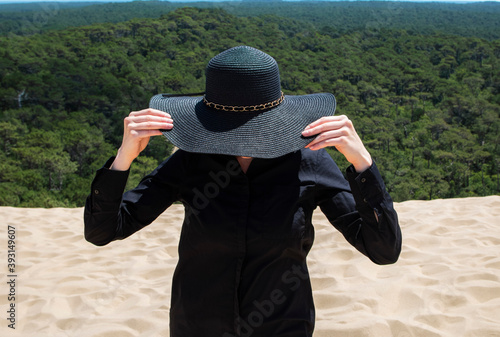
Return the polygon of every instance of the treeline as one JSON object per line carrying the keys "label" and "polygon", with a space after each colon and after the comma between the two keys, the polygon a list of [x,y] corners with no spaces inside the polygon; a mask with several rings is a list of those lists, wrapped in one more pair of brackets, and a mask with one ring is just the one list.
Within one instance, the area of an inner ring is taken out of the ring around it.
{"label": "treeline", "polygon": [[16,4],[0,5],[0,35],[13,34],[27,35],[52,30],[109,22],[115,23],[137,18],[157,18],[178,8],[188,6],[199,8],[220,8],[231,14],[242,17],[266,15],[270,14],[300,20],[314,25],[317,30],[339,35],[355,31],[387,29],[403,29],[414,34],[449,34],[472,37],[479,37],[491,40],[500,39],[500,4],[495,2],[472,3],[464,4],[379,1],[302,1],[298,2],[262,1],[191,2],[187,3],[162,1],[136,1],[127,3],[88,4],[80,2],[62,3],[50,2],[27,4]]}
{"label": "treeline", "polygon": [[[209,59],[227,48],[244,44],[259,48],[276,58],[280,66],[283,88],[286,94],[304,94],[316,92],[333,92],[338,99],[338,113],[349,115],[380,167],[392,195],[397,200],[476,196],[500,193],[500,74],[499,70],[500,42],[444,35],[423,36],[400,30],[367,31],[331,36],[299,21],[271,16],[240,18],[218,9],[181,8],[157,19],[137,19],[117,24],[101,24],[28,36],[0,37],[0,205],[39,207],[82,206],[95,172],[120,145],[124,118],[131,111],[146,107],[151,96],[160,92],[198,92],[204,90],[204,69]],[[131,187],[170,153],[171,145],[163,137],[156,137],[133,166],[130,182]],[[343,168],[347,164],[334,149],[332,155]]]}
{"label": "treeline", "polygon": [[0,3],[0,12],[6,12],[10,13],[19,12],[35,12],[49,8],[52,6],[57,6],[57,9],[65,9],[79,7],[84,7],[103,3],[97,2],[92,2],[88,1],[84,2],[75,1],[67,2],[43,1],[31,2],[20,2]]}

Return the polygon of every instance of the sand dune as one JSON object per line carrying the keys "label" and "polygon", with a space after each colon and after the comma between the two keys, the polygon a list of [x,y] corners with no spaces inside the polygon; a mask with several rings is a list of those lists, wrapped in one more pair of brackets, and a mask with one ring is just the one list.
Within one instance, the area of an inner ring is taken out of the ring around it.
{"label": "sand dune", "polygon": [[[317,312],[315,337],[446,336],[500,336],[500,195],[490,197],[404,202],[396,205],[403,233],[403,250],[399,261],[395,265],[377,266],[351,248],[319,212],[315,214],[316,242],[308,258]],[[51,336],[91,337],[169,336],[168,317],[171,277],[176,263],[179,232],[183,214],[182,206],[175,205],[148,227],[130,238],[97,248],[83,240],[82,209],[22,209],[0,206],[1,240],[1,258],[4,274],[1,288],[0,305],[2,309],[0,336]],[[8,329],[9,291],[7,261],[7,225],[16,227],[16,269],[15,288],[16,330]]]}

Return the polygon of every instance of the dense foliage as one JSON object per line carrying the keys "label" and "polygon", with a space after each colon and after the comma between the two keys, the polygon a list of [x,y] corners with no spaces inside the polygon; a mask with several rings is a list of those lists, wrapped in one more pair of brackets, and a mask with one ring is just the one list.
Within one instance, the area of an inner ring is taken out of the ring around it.
{"label": "dense foliage", "polygon": [[404,29],[415,33],[434,34],[438,33],[483,38],[492,40],[500,38],[500,3],[491,2],[462,4],[377,1],[302,1],[294,2],[270,1],[250,1],[197,2],[137,1],[126,3],[117,3],[93,4],[78,2],[58,3],[54,2],[23,4],[0,5],[0,34],[12,33],[25,35],[50,30],[109,22],[115,23],[137,18],[157,18],[173,10],[187,5],[199,8],[220,8],[233,15],[246,17],[271,14],[312,23],[316,28],[337,34],[341,34],[368,29]]}
{"label": "dense foliage", "polygon": [[[499,70],[500,42],[457,36],[412,34],[403,30],[366,30],[342,34],[321,32],[303,22],[271,16],[240,18],[219,9],[182,8],[156,19],[135,19],[127,22],[95,25],[27,36],[10,35],[0,39],[0,205],[31,206],[82,206],[95,171],[115,152],[121,141],[122,120],[130,111],[145,108],[151,95],[161,92],[196,92],[204,90],[204,68],[210,58],[229,47],[244,44],[259,48],[276,58],[280,66],[283,88],[286,94],[304,94],[316,92],[334,92],[338,101],[338,113],[349,115],[380,167],[392,196],[398,200],[484,195],[500,193],[500,74]],[[163,138],[157,136],[133,166],[130,182],[131,186],[169,154],[172,146]],[[347,167],[344,159],[332,148],[331,153],[342,167]]]}

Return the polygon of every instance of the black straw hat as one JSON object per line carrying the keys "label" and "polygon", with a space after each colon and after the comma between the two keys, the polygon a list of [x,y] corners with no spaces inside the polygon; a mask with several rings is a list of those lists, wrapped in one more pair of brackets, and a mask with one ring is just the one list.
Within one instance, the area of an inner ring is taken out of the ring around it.
{"label": "black straw hat", "polygon": [[204,96],[167,95],[163,94],[156,95],[151,98],[150,107],[169,113],[174,121],[174,128],[162,132],[175,146],[189,152],[221,154],[262,158],[274,158],[300,149],[307,145],[314,137],[305,138],[301,134],[307,125],[324,116],[330,116],[335,113],[336,103],[335,98],[332,94],[326,93],[295,96],[282,94],[277,62],[266,53],[248,46],[239,46],[227,50],[212,58],[206,67],[206,91]]}

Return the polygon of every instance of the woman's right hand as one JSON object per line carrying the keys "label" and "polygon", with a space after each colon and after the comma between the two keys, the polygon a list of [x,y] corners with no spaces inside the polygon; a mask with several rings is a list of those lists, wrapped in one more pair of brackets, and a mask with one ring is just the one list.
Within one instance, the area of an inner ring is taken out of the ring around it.
{"label": "woman's right hand", "polygon": [[159,130],[169,130],[173,128],[173,121],[168,113],[158,110],[149,108],[143,110],[131,112],[124,120],[124,133],[122,143],[119,149],[116,157],[111,167],[112,170],[116,170],[125,171],[129,169],[132,162],[146,147],[151,136],[163,135]]}

